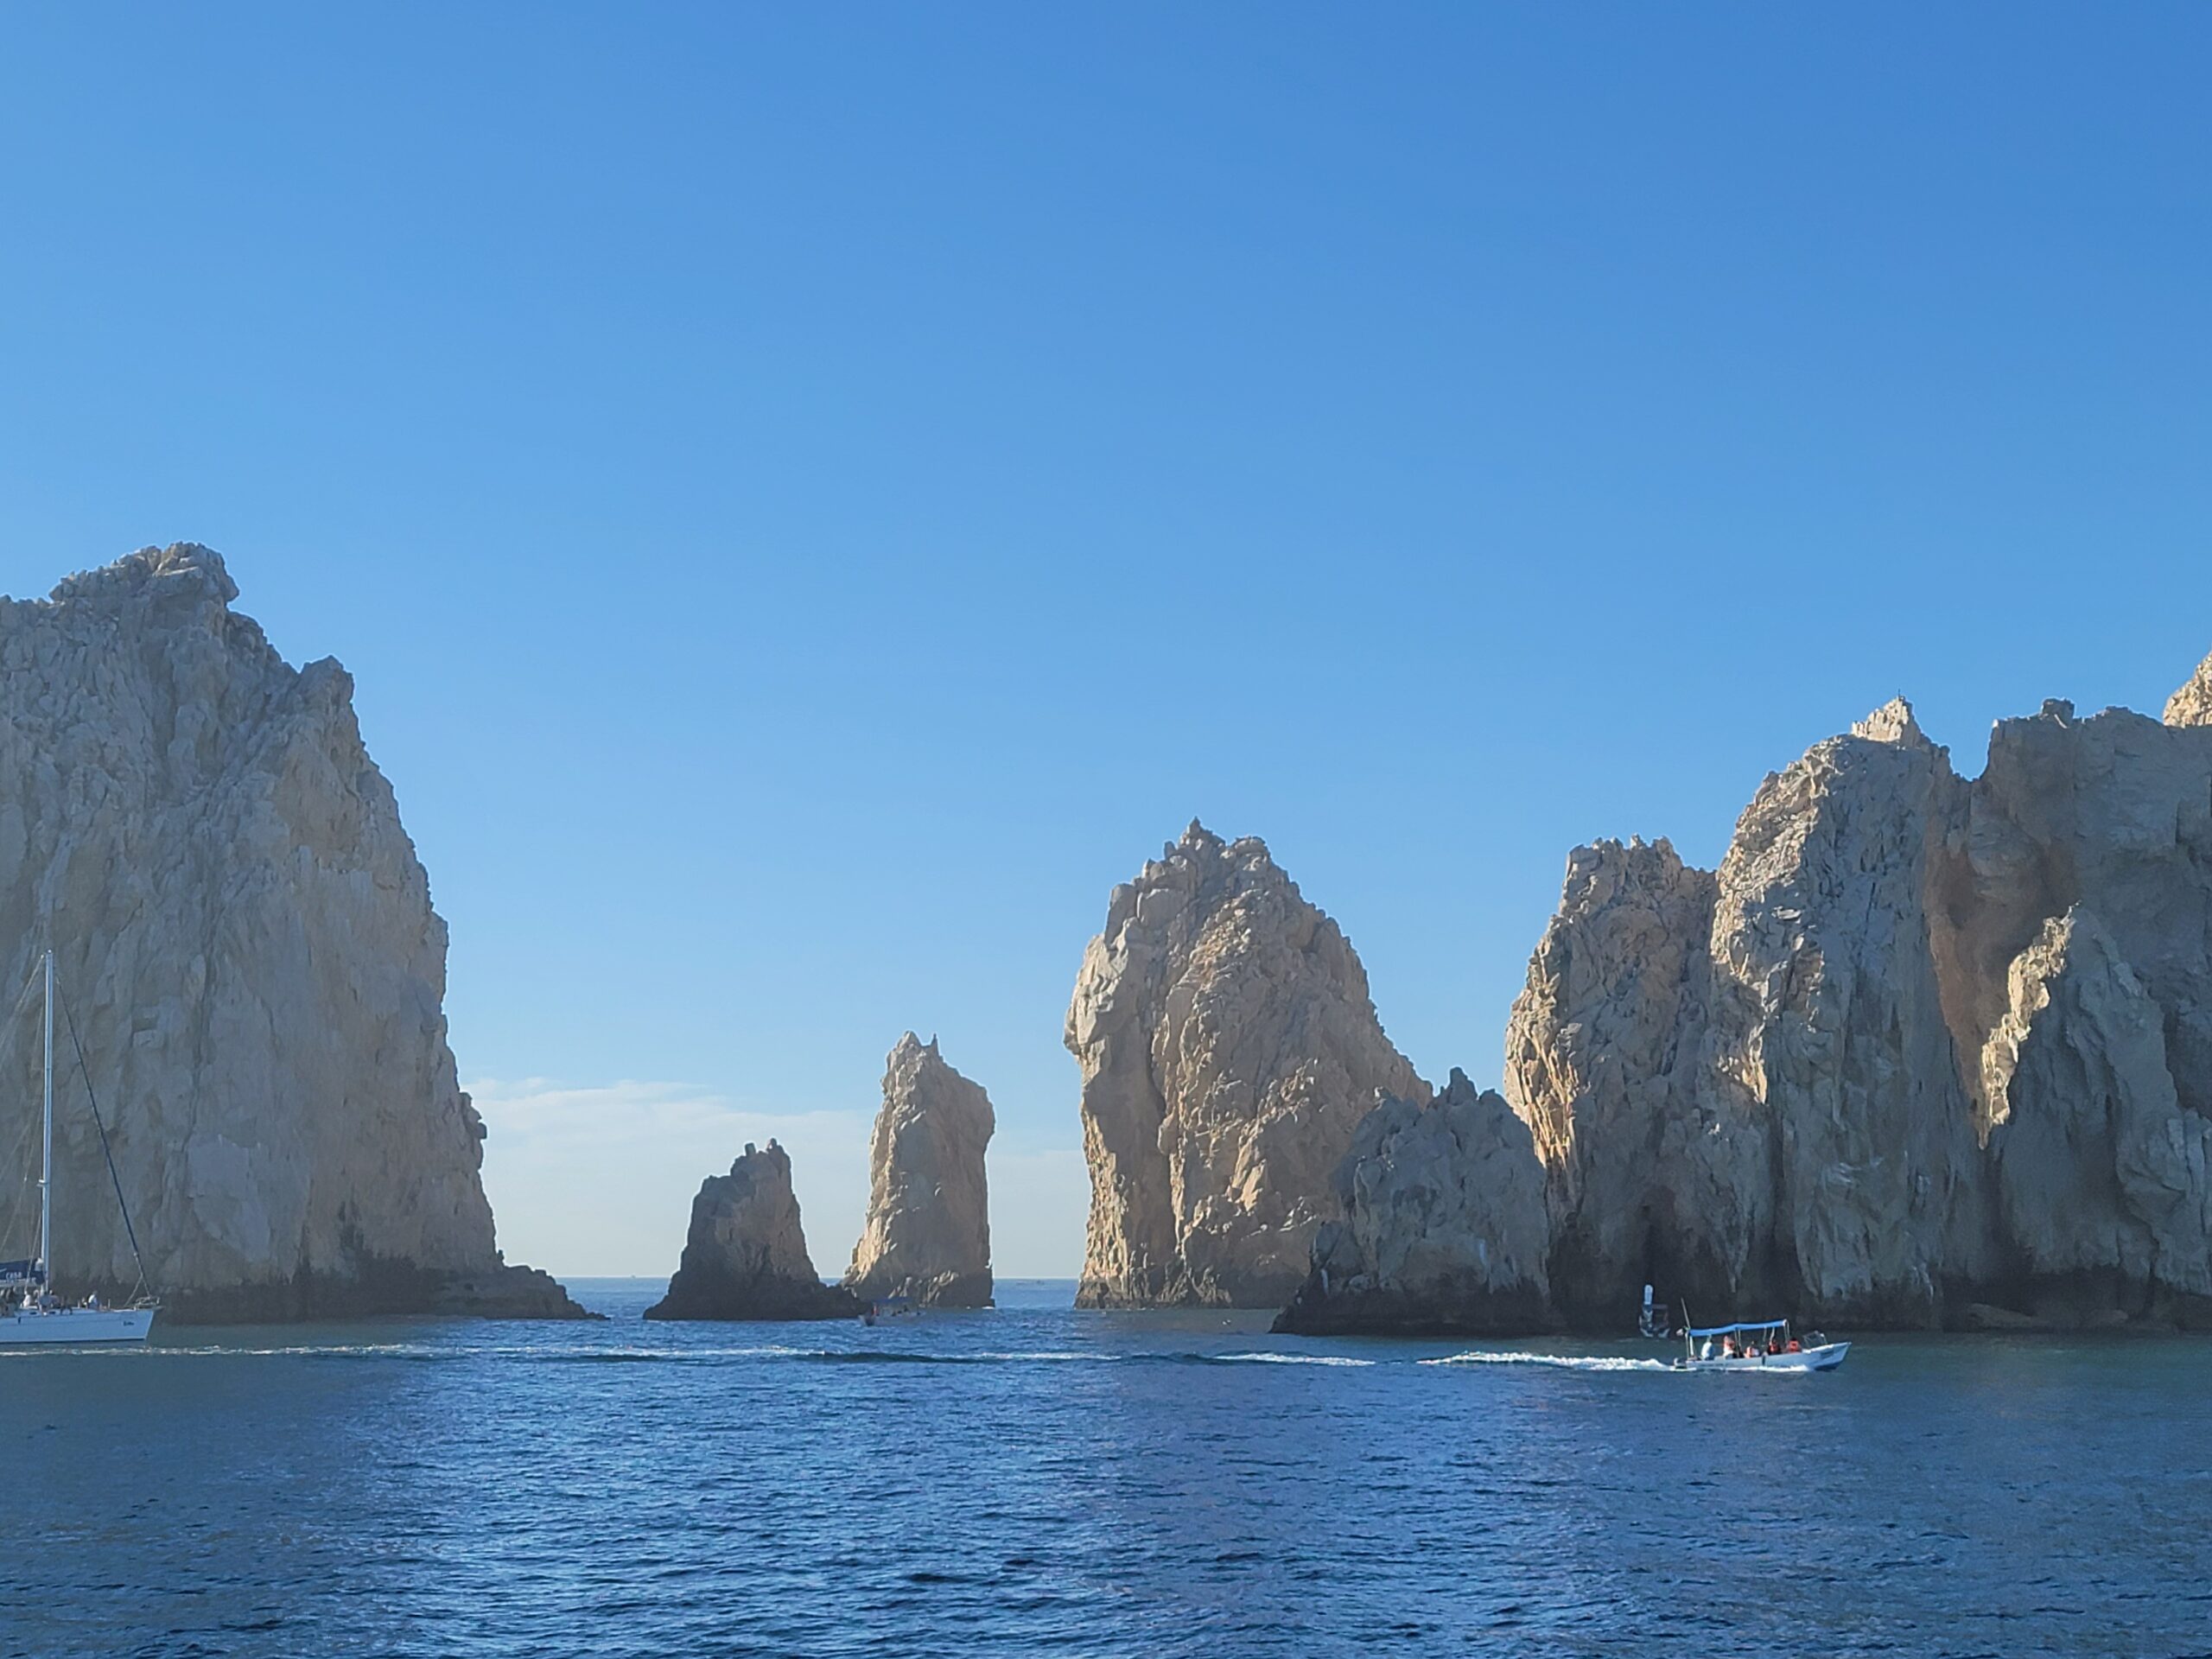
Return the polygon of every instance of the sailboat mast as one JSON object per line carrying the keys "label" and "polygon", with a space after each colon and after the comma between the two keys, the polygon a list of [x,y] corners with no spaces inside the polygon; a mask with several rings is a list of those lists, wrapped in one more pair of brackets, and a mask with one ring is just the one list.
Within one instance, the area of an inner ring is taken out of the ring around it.
{"label": "sailboat mast", "polygon": [[40,1265],[41,1281],[50,1291],[53,1282],[51,1262],[52,1219],[51,1215],[54,1111],[53,1085],[54,963],[50,948],[44,957],[45,1001],[42,1096],[42,1147],[41,1190]]}

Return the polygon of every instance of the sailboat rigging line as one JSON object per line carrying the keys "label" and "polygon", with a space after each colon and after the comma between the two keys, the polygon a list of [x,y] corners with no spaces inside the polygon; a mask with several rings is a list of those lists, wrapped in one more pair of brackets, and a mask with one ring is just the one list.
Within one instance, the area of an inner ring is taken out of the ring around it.
{"label": "sailboat rigging line", "polygon": [[[33,1165],[27,1154],[31,1137],[39,1126],[38,1114],[29,1114],[4,1159],[0,1159],[0,1167],[19,1167],[22,1171],[16,1190],[19,1195],[33,1185]],[[35,969],[29,977],[4,1026],[0,1026],[0,1068],[3,1068],[12,1052],[16,1037],[22,1027],[22,1019],[42,978]],[[0,1248],[0,1256],[7,1253],[4,1248]]]}
{"label": "sailboat rigging line", "polygon": [[104,1154],[137,1266],[138,1278],[134,1297],[143,1297],[148,1289],[145,1268],[112,1155],[108,1136],[94,1093],[85,1054],[67,1002],[60,1006],[67,1027],[92,1109]]}

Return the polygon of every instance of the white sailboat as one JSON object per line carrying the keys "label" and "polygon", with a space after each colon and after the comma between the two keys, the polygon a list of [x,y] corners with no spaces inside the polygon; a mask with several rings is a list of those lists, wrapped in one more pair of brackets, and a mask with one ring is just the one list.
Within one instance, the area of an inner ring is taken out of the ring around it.
{"label": "white sailboat", "polygon": [[76,1305],[66,1305],[52,1294],[54,964],[50,949],[43,958],[45,998],[39,1246],[35,1258],[0,1265],[0,1345],[96,1344],[143,1341],[148,1338],[159,1303],[143,1295],[126,1306],[101,1306],[95,1297]]}

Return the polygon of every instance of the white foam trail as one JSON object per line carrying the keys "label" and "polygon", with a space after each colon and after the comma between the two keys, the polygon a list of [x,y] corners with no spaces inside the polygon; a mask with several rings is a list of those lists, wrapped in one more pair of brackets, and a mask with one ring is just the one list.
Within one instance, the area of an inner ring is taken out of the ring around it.
{"label": "white foam trail", "polygon": [[1373,1360],[1348,1357],[1271,1352],[1249,1352],[1213,1357],[1222,1362],[1300,1364],[1344,1367],[1366,1367],[1376,1363]]}
{"label": "white foam trail", "polygon": [[1664,1372],[1673,1369],[1667,1363],[1656,1360],[1615,1357],[1548,1355],[1519,1351],[1505,1352],[1471,1351],[1418,1362],[1427,1365],[1476,1364],[1529,1364],[1586,1371],[1606,1372]]}

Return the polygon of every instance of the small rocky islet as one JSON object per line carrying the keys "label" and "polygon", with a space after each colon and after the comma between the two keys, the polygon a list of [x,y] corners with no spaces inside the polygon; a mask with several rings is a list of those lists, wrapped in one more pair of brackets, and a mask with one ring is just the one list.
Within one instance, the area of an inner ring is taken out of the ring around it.
{"label": "small rocky islet", "polygon": [[807,1250],[787,1153],[772,1140],[760,1151],[749,1143],[727,1175],[708,1178],[696,1199],[683,1258],[664,1299],[646,1311],[648,1319],[782,1320],[855,1316],[877,1301],[901,1300],[922,1306],[978,1309],[992,1304],[985,1153],[995,1121],[985,1091],[945,1063],[934,1038],[925,1046],[911,1032],[904,1034],[887,1057],[881,1106],[871,1141],[871,1194],[863,1230],[842,1284],[824,1285]]}
{"label": "small rocky islet", "polygon": [[[1580,847],[1508,1024],[1501,1090],[1479,1090],[1459,1071],[1434,1091],[1387,1039],[1351,943],[1250,837],[1226,842],[1196,824],[1109,898],[1105,927],[1085,952],[1066,1020],[1093,1195],[1078,1300],[1087,1307],[1269,1306],[1289,1332],[1515,1333],[1626,1328],[1645,1282],[1702,1309],[1751,1307],[1863,1328],[2212,1328],[2212,658],[2154,719],[2117,709],[2082,719],[2063,702],[1996,727],[1981,775],[1963,779],[1897,700],[1760,785],[1716,871],[1687,866],[1663,839]],[[442,1010],[447,937],[389,787],[360,741],[346,671],[331,661],[290,668],[245,615],[219,555],[183,543],[64,580],[47,600],[0,603],[0,969],[23,976],[49,934],[111,1116],[116,1173],[173,1318],[228,1321],[423,1311],[582,1318],[552,1280],[501,1258],[480,1176],[485,1126],[458,1084]],[[772,1142],[704,1182],[659,1319],[840,1317],[888,1296],[947,1307],[989,1304],[988,1096],[910,1032],[891,1050],[871,1147],[869,1211],[842,1285],[824,1285],[806,1251],[786,1153]],[[119,1219],[89,1205],[67,1214],[59,1252],[102,1294],[127,1291],[136,1271]],[[105,1182],[90,1124],[58,1135],[60,1179]],[[0,1198],[0,1229],[21,1224],[22,1192]]]}

